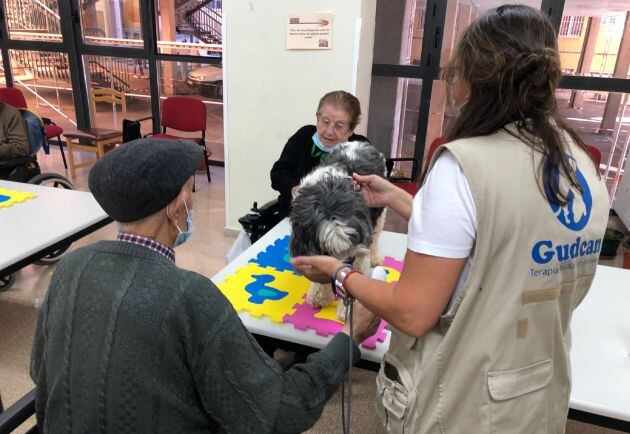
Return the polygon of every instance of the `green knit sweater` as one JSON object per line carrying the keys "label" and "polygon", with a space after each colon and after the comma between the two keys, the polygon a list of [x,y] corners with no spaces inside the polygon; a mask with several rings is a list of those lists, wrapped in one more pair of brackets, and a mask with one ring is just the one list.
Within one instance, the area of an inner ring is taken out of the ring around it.
{"label": "green knit sweater", "polygon": [[[39,428],[51,433],[99,433],[298,432],[307,429],[318,419],[325,403],[347,372],[349,336],[339,334],[322,350],[311,355],[307,362],[285,372],[261,350],[228,301],[210,280],[196,273],[178,268],[161,255],[142,246],[116,241],[103,241],[73,252],[58,263],[38,319],[31,362],[31,375],[37,386],[36,408]],[[361,354],[354,344],[354,362]]]}

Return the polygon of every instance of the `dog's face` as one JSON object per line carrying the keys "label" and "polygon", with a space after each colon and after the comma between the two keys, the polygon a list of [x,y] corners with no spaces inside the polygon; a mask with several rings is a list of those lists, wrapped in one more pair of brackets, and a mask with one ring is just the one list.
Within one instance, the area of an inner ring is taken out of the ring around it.
{"label": "dog's face", "polygon": [[357,256],[359,252],[368,249],[372,241],[372,227],[369,209],[361,193],[355,191],[345,172],[334,166],[319,166],[302,180],[298,196],[294,199],[290,216],[292,227],[292,234],[290,249],[292,256],[311,255],[330,255],[342,260]]}
{"label": "dog's face", "polygon": [[[381,152],[368,142],[346,142],[336,151],[327,156],[322,163],[324,165],[332,165],[349,174],[356,173],[360,175],[369,175],[374,174],[385,177],[387,172],[384,155]],[[383,208],[370,208],[370,218],[372,226],[376,227],[378,218],[383,214]]]}
{"label": "dog's face", "polygon": [[349,142],[341,145],[340,149],[332,153],[323,160],[322,164],[302,179],[298,195],[294,200],[290,217],[293,229],[290,247],[292,256],[309,255],[326,255],[333,256],[343,261],[367,252],[372,242],[376,219],[383,212],[383,208],[369,209],[361,193],[354,190],[352,183],[347,177],[354,172],[362,175],[375,174],[382,176],[386,175],[385,159],[382,153],[367,142]]}

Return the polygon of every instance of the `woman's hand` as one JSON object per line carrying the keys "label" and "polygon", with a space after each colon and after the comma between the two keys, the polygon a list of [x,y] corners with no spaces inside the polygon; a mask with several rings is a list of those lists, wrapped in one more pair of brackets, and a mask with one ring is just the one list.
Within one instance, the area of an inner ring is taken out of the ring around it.
{"label": "woman's hand", "polygon": [[342,265],[342,262],[335,258],[327,256],[300,256],[291,259],[291,263],[296,270],[313,282],[324,283],[330,283],[334,273]]}
{"label": "woman's hand", "polygon": [[395,189],[395,188],[389,181],[377,175],[365,175],[365,176],[353,173],[353,184],[356,190],[362,191],[364,197],[368,206],[371,207],[381,207],[390,206]]}

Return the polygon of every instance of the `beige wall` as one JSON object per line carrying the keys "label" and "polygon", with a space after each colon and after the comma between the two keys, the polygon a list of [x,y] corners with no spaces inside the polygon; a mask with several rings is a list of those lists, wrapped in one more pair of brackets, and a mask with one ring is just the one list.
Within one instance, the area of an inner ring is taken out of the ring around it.
{"label": "beige wall", "polygon": [[[230,229],[240,229],[237,219],[246,213],[255,200],[260,205],[278,196],[271,188],[269,171],[279,156],[288,138],[301,126],[315,123],[315,112],[319,98],[328,91],[339,89],[357,93],[363,112],[363,121],[357,129],[357,133],[365,133],[368,116],[376,0],[251,0],[246,2],[238,1],[224,2],[224,99],[226,190],[226,226]],[[331,12],[334,16],[333,33],[333,49],[320,51],[286,51],[286,22],[291,13]]]}

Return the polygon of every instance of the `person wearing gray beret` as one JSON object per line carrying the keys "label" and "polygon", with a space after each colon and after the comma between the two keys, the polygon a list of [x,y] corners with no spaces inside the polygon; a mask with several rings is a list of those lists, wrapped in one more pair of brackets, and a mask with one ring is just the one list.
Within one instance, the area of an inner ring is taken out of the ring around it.
{"label": "person wearing gray beret", "polygon": [[203,159],[200,147],[190,141],[140,139],[125,144],[108,153],[95,164],[89,176],[89,188],[99,204],[118,223],[119,233],[115,241],[101,241],[69,253],[57,265],[38,317],[31,359],[31,377],[37,386],[36,399],[37,422],[41,432],[134,432],[138,433],[261,432],[300,432],[309,428],[319,417],[325,404],[342,380],[351,360],[358,361],[360,354],[357,343],[374,333],[379,321],[360,305],[354,308],[354,341],[350,340],[347,326],[321,350],[311,355],[307,362],[285,371],[259,347],[227,299],[211,281],[202,275],[177,267],[173,248],[185,241],[193,232],[193,183],[195,169]]}

